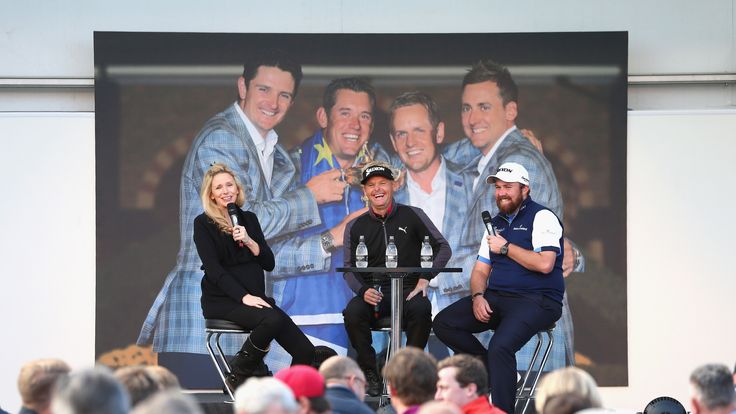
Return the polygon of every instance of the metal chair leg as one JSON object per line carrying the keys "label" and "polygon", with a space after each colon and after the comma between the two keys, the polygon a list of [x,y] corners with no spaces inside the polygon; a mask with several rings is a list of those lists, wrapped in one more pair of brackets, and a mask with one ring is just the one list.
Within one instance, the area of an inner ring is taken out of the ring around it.
{"label": "metal chair leg", "polygon": [[[388,402],[388,393],[386,381],[382,377],[382,382],[383,386],[381,394],[379,398],[379,407],[381,407]],[[388,340],[387,344],[386,357],[384,367],[388,363],[391,355],[391,337],[390,332],[386,332],[388,333]]]}
{"label": "metal chair leg", "polygon": [[531,358],[529,366],[525,372],[521,386],[517,391],[517,393],[514,408],[516,410],[520,402],[525,398],[524,396],[528,381],[541,349],[542,343],[542,336],[541,332],[536,333],[537,338],[537,342],[532,358]]}
{"label": "metal chair leg", "polygon": [[231,368],[227,360],[220,344],[220,338],[222,334],[222,332],[218,332],[215,337],[215,343],[221,359],[223,363],[227,370],[228,374],[231,372]]}
{"label": "metal chair leg", "polygon": [[543,340],[542,332],[537,332],[537,344],[528,368],[523,378],[522,384],[517,393],[514,408],[515,412],[518,408],[522,400],[524,404],[520,414],[525,414],[531,401],[534,397],[537,385],[549,357],[554,342],[553,333],[553,329],[549,329],[545,331],[548,337],[549,341],[546,347],[540,364],[535,374],[528,392],[525,392],[531,374],[535,369],[537,359],[542,346]]}
{"label": "metal chair leg", "polygon": [[[234,396],[227,384],[222,368],[212,348],[211,343],[211,338],[214,333],[212,332],[208,332],[206,340],[206,346],[209,354],[225,388],[232,401],[234,401]],[[221,349],[219,345],[219,338],[220,334],[218,332],[216,335],[216,342],[218,351],[220,351],[220,357],[224,360]],[[225,361],[225,365],[229,373],[230,368]]]}
{"label": "metal chair leg", "polygon": [[[549,356],[553,345],[554,341],[552,330],[547,330],[547,334],[549,341],[544,354],[538,370],[535,377],[530,390],[523,409],[521,414],[525,414],[529,404],[530,400],[534,398],[536,387],[540,378]],[[541,334],[540,336],[540,344],[541,342]]]}

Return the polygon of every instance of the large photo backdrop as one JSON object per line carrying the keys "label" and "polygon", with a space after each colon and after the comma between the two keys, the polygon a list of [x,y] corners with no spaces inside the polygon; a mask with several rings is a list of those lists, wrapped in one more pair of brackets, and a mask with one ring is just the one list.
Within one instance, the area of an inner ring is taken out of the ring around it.
{"label": "large photo backdrop", "polygon": [[[408,91],[424,91],[436,101],[446,128],[442,151],[464,138],[460,115],[461,79],[474,62],[489,58],[508,67],[519,88],[517,127],[531,131],[542,143],[541,151],[552,165],[563,204],[559,206],[567,237],[579,248],[583,261],[566,279],[568,313],[559,321],[550,369],[572,363],[592,373],[601,386],[627,386],[626,215],[626,125],[627,33],[411,34],[241,34],[117,33],[95,32],[97,209],[97,278],[96,355],[101,362],[114,366],[137,363],[159,363],[172,368],[189,388],[216,386],[216,375],[210,365],[204,344],[204,326],[199,303],[199,281],[203,275],[191,243],[191,220],[180,207],[183,169],[194,138],[208,119],[234,105],[243,62],[257,50],[279,48],[301,63],[305,75],[293,105],[276,129],[279,144],[303,162],[302,172],[332,158],[326,141],[320,146],[318,113],[326,85],[335,78],[360,77],[375,87],[376,98],[369,144],[401,169],[400,157],[390,139],[388,110],[395,96]],[[276,254],[277,269],[267,276],[267,285],[282,308],[296,302],[309,303],[302,286],[324,283],[323,295],[349,295],[333,268],[343,265],[337,254],[315,264],[310,249],[321,228],[280,229],[264,232]],[[435,223],[451,243],[455,256],[450,264],[464,268],[463,276],[440,275],[430,291],[436,310],[467,293],[467,283],[479,240],[471,246],[460,238],[458,226],[483,227],[480,215],[452,219],[473,202],[473,188],[458,188],[460,196],[447,196],[461,208],[446,208],[444,223]],[[349,352],[338,312],[310,315],[294,304],[289,312],[314,343],[327,345],[341,353]],[[444,153],[459,171],[474,171],[478,157],[454,157]],[[289,363],[285,353],[276,346],[268,356],[273,371]],[[322,223],[339,223],[346,213],[334,208],[321,208]],[[440,356],[448,351],[434,339],[429,349]],[[237,339],[225,345],[230,354],[240,347]],[[222,161],[236,162],[223,147]],[[313,162],[306,162],[311,151],[319,152]],[[346,197],[361,190],[352,186]]]}

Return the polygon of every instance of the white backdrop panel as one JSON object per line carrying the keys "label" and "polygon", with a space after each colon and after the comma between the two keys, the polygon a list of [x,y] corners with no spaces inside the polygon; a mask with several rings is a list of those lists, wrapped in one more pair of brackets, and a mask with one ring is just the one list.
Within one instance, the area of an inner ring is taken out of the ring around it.
{"label": "white backdrop panel", "polygon": [[570,31],[630,31],[630,57],[629,72],[633,74],[712,73],[733,73],[736,69],[736,40],[733,35],[736,18],[736,0],[672,0],[665,3],[653,0],[589,1],[565,0],[550,2],[523,0],[510,3],[506,0],[469,0],[461,2],[449,2],[445,0],[377,0],[366,2],[347,0],[324,0],[317,3],[303,0],[284,0],[268,5],[242,1],[195,2],[134,0],[124,1],[77,0],[72,4],[54,0],[9,3],[0,14],[0,49],[3,53],[0,69],[0,77],[93,77],[92,31],[140,31],[258,33],[475,33]]}
{"label": "white backdrop panel", "polygon": [[17,412],[20,405],[16,382],[19,369],[24,362],[41,357],[56,357],[64,359],[74,368],[91,366],[94,362],[95,286],[95,194],[94,113],[50,113],[36,114],[0,113],[0,186],[4,192],[0,222],[0,254],[2,258],[2,286],[0,290],[0,368],[0,406],[11,412]]}
{"label": "white backdrop panel", "polygon": [[736,222],[732,216],[736,199],[736,177],[734,149],[736,144],[736,111],[697,112],[630,112],[628,120],[628,303],[629,387],[603,389],[604,401],[610,407],[643,410],[647,402],[656,397],[666,395],[675,397],[689,408],[688,376],[696,366],[710,362],[720,362],[732,367],[736,359],[736,321],[733,310],[734,296],[736,292],[736,272],[731,261]]}

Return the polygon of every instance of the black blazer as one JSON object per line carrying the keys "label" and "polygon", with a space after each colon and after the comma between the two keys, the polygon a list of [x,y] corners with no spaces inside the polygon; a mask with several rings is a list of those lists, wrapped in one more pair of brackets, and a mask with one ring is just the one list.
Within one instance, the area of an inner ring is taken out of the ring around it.
{"label": "black blazer", "polygon": [[265,278],[264,271],[272,271],[275,265],[274,256],[264,237],[259,221],[254,213],[238,209],[238,220],[240,225],[244,226],[249,235],[260,247],[260,253],[255,257],[247,246],[239,247],[230,234],[223,233],[211,219],[203,213],[195,218],[193,238],[205,272],[201,282],[202,293],[201,304],[205,318],[222,318],[234,308],[242,304],[242,298],[247,294],[258,296],[273,304],[273,300],[265,296]]}

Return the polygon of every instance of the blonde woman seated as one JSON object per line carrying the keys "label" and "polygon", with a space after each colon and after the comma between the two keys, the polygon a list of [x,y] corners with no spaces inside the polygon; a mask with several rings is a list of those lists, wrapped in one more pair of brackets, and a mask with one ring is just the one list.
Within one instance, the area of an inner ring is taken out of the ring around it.
{"label": "blonde woman seated", "polygon": [[[264,271],[271,271],[275,265],[274,256],[265,239],[257,217],[253,212],[240,210],[245,198],[242,185],[231,170],[223,164],[213,164],[204,177],[200,193],[205,213],[195,217],[193,238],[205,273],[201,283],[202,296],[201,303],[204,317],[208,319],[222,319],[231,321],[252,332],[230,363],[232,373],[227,379],[228,384],[233,390],[249,377],[268,375],[268,369],[263,362],[272,340],[276,340],[292,357],[292,364],[312,364],[315,348],[290,317],[275,305],[274,299],[266,296],[265,291]],[[238,224],[234,226],[227,209],[230,203],[234,203]]]}

